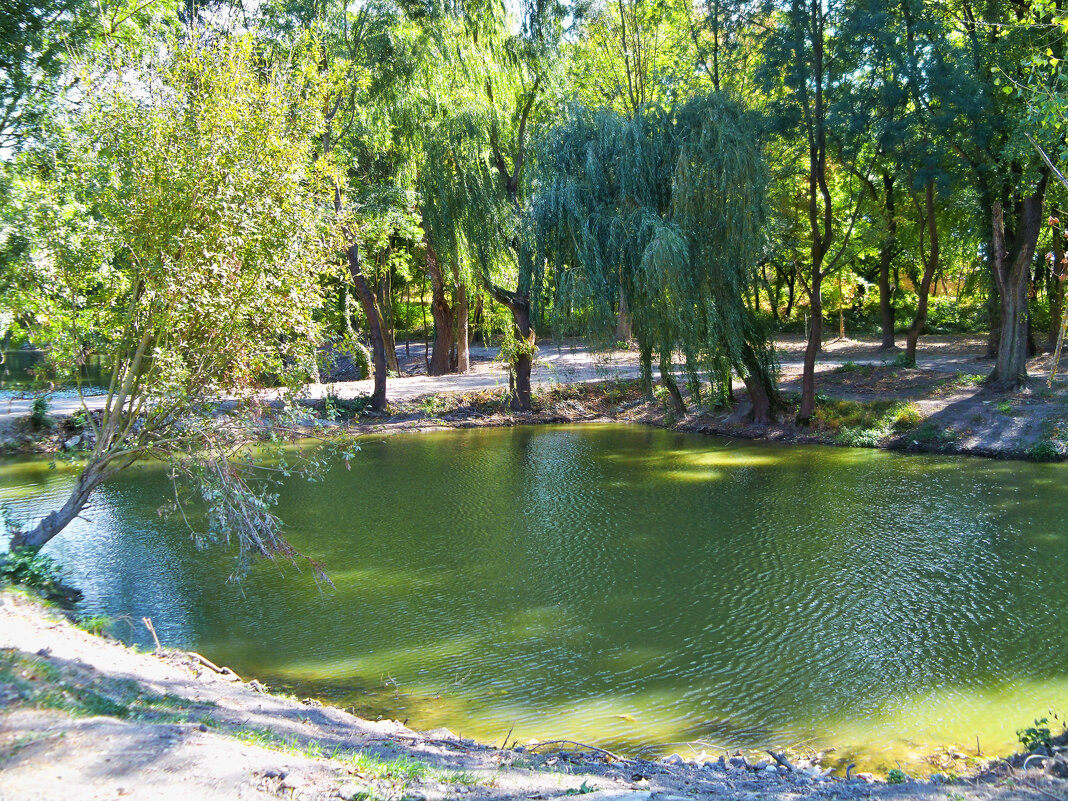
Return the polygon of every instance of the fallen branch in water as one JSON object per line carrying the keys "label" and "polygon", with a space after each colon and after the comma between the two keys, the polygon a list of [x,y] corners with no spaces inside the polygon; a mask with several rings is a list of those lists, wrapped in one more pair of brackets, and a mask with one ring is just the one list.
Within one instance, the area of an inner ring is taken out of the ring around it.
{"label": "fallen branch in water", "polygon": [[781,766],[792,772],[796,769],[787,761],[784,754],[777,754],[771,750],[767,750],[767,753]]}
{"label": "fallen branch in water", "polygon": [[627,763],[632,761],[611,752],[601,748],[576,741],[566,740],[555,740],[528,746],[527,750],[534,750],[556,745],[571,745],[598,753],[606,756],[616,761]]}

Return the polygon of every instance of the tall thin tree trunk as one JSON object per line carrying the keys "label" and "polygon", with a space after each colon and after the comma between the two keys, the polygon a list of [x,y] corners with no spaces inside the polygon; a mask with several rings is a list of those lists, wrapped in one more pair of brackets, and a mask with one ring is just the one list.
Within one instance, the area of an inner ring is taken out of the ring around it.
{"label": "tall thin tree trunk", "polygon": [[447,296],[443,273],[437,254],[426,239],[427,266],[431,284],[431,312],[435,328],[433,350],[428,369],[428,374],[434,376],[446,375],[450,370],[450,352],[453,346],[453,310]]}
{"label": "tall thin tree trunk", "polygon": [[880,311],[880,321],[882,336],[881,349],[895,348],[894,312],[891,300],[890,279],[890,269],[896,244],[896,219],[894,203],[894,177],[884,172],[883,179],[887,232],[881,247],[880,256],[879,289]]}
{"label": "tall thin tree trunk", "polygon": [[390,271],[383,265],[383,273],[379,283],[379,324],[382,331],[387,362],[387,368],[395,374],[399,374],[399,364],[396,352],[394,318],[392,296],[392,285]]}
{"label": "tall thin tree trunk", "polygon": [[457,283],[456,326],[457,372],[461,374],[469,373],[470,369],[469,332],[469,309],[466,289],[462,283]]}
{"label": "tall thin tree trunk", "polygon": [[518,358],[510,376],[510,384],[512,391],[511,408],[516,411],[531,411],[531,387],[532,353],[535,341],[535,335],[530,319],[530,304],[525,298],[516,298],[510,306],[513,316],[516,335],[525,346]]}
{"label": "tall thin tree trunk", "polygon": [[921,255],[925,262],[925,268],[918,291],[918,302],[916,314],[907,334],[905,358],[907,364],[915,366],[917,345],[928,316],[929,297],[932,281],[939,267],[940,249],[934,198],[934,178],[928,180],[925,190],[925,204],[926,224],[930,241],[928,254],[924,256],[922,231],[920,242]]}
{"label": "tall thin tree trunk", "polygon": [[994,249],[992,255],[993,276],[1000,295],[1000,331],[996,365],[989,379],[989,385],[996,390],[1005,391],[1017,389],[1024,385],[1027,379],[1026,363],[1028,348],[1028,288],[1031,266],[1041,226],[1041,215],[1047,176],[1044,172],[1035,192],[1021,201],[1019,208],[1014,253],[1009,253],[1006,248],[1003,210],[1000,203],[995,203],[992,212]]}
{"label": "tall thin tree trunk", "polygon": [[626,343],[631,341],[632,335],[632,327],[631,318],[625,295],[621,289],[619,298],[617,323],[615,335],[617,341]]}
{"label": "tall thin tree trunk", "polygon": [[349,248],[348,253],[349,272],[367,318],[372,350],[372,358],[374,377],[374,388],[371,400],[371,407],[374,411],[383,412],[386,408],[386,384],[388,370],[385,349],[385,342],[380,322],[381,318],[374,295],[362,271],[360,260],[358,243],[354,242]]}
{"label": "tall thin tree trunk", "polygon": [[1047,340],[1048,351],[1052,353],[1056,347],[1060,326],[1064,311],[1064,301],[1066,277],[1065,249],[1064,245],[1063,228],[1058,225],[1052,229],[1053,239],[1052,245],[1053,255],[1053,260],[1051,280],[1049,292],[1050,308],[1050,328]]}
{"label": "tall thin tree trunk", "polygon": [[672,373],[672,366],[670,349],[665,349],[660,352],[659,369],[662,384],[668,391],[676,411],[680,416],[686,414],[686,407],[677,383]]}

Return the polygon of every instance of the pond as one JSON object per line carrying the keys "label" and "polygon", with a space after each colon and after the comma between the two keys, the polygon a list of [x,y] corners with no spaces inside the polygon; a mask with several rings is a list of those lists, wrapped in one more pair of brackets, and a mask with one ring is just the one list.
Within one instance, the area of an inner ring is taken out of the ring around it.
{"label": "pond", "polygon": [[[335,587],[317,587],[308,570],[259,563],[241,584],[227,583],[232,558],[220,550],[195,551],[180,519],[158,517],[170,487],[160,467],[144,464],[100,491],[89,511],[48,548],[85,592],[85,611],[111,615],[119,637],[145,643],[141,616],[151,617],[165,644],[198,651],[244,676],[423,729],[445,726],[462,735],[499,743],[514,725],[513,738],[569,738],[633,752],[646,745],[701,740],[731,749],[809,743],[870,768],[909,764],[943,743],[990,753],[1014,746],[1016,729],[1063,707],[1068,694],[1068,547],[1066,466],[893,454],[879,451],[744,443],[638,427],[600,425],[469,430],[366,439],[350,470],[338,466],[321,483],[289,482],[279,504],[293,545],[324,565]],[[73,479],[72,468],[24,459],[0,462],[0,495],[20,514],[42,511],[61,500]]]}

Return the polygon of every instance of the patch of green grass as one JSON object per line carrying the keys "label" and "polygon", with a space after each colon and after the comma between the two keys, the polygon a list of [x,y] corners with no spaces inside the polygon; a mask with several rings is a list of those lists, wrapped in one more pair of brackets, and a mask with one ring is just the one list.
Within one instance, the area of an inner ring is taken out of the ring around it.
{"label": "patch of green grass", "polygon": [[590,785],[585,780],[578,788],[570,788],[565,791],[565,795],[578,795],[589,794],[595,792],[596,788]]}
{"label": "patch of green grass", "polygon": [[985,382],[986,376],[978,374],[970,374],[958,371],[954,383],[960,386],[978,386]]}
{"label": "patch of green grass", "polygon": [[1009,415],[1013,414],[1014,408],[1011,401],[1002,401],[996,404],[996,410],[1002,414]]}
{"label": "patch of green grass", "polygon": [[950,429],[945,429],[931,422],[926,422],[915,431],[912,436],[914,440],[919,443],[948,443],[958,439],[959,433]]}
{"label": "patch of green grass", "polygon": [[131,718],[161,722],[186,722],[198,711],[211,704],[190,702],[180,697],[168,695],[162,696],[143,692],[134,680],[102,680],[97,677],[66,672],[43,657],[31,656],[13,649],[6,649],[0,655],[0,683],[14,689],[17,699],[15,703],[32,708],[57,710],[76,717],[102,716],[126,719]]}
{"label": "patch of green grass", "polygon": [[349,764],[355,772],[365,778],[407,785],[426,776],[428,772],[428,766],[424,763],[406,756],[399,756],[391,759],[387,759],[371,752],[361,751],[353,751],[346,757],[333,757]]}
{"label": "patch of green grass", "polygon": [[893,768],[888,771],[887,778],[887,784],[902,784],[906,782],[907,778],[906,774],[901,770],[897,768]]}
{"label": "patch of green grass", "polygon": [[75,626],[93,635],[98,636],[109,632],[114,623],[110,617],[102,615],[91,615],[93,616],[79,617],[73,621]]}
{"label": "patch of green grass", "polygon": [[833,373],[840,374],[856,372],[864,376],[870,375],[874,370],[873,365],[867,364],[860,364],[850,360],[833,369]]}
{"label": "patch of green grass", "polygon": [[1052,462],[1061,460],[1062,456],[1061,452],[1056,443],[1050,440],[1042,440],[1034,444],[1026,450],[1026,455],[1028,460],[1038,462]]}
{"label": "patch of green grass", "polygon": [[837,434],[835,441],[839,444],[856,447],[875,447],[883,440],[894,434],[910,430],[922,422],[922,414],[914,404],[898,401],[883,401],[863,402],[827,399],[819,402],[813,417],[813,423],[823,430]]}

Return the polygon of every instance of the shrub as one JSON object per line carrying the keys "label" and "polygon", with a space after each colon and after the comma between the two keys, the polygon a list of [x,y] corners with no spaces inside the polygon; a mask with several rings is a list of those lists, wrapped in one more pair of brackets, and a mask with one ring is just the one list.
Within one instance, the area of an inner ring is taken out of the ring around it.
{"label": "shrub", "polygon": [[30,423],[35,430],[40,430],[53,427],[53,419],[48,415],[49,405],[47,398],[42,395],[34,398],[31,405],[31,411],[29,417]]}
{"label": "shrub", "polygon": [[1060,460],[1061,456],[1061,452],[1056,443],[1050,440],[1043,440],[1036,443],[1026,450],[1026,455],[1029,460],[1037,462],[1051,462]]}
{"label": "shrub", "polygon": [[58,564],[49,557],[29,549],[15,549],[0,555],[0,584],[14,585],[37,591],[48,597],[64,595],[64,588]]}
{"label": "shrub", "polygon": [[1019,741],[1026,751],[1033,752],[1041,748],[1050,749],[1053,745],[1051,732],[1048,718],[1043,717],[1035,720],[1033,725],[1026,728],[1018,729],[1016,733]]}

